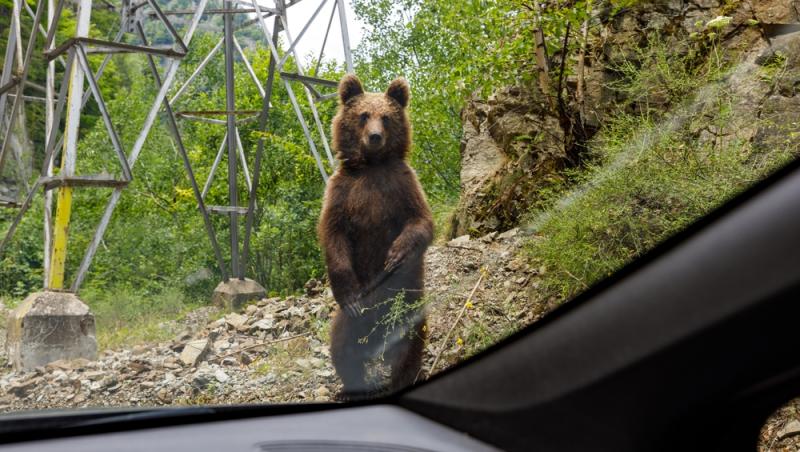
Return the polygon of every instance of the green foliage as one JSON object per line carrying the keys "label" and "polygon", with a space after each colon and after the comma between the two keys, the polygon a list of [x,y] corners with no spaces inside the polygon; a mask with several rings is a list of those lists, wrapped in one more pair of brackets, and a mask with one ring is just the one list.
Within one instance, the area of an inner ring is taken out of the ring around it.
{"label": "green foliage", "polygon": [[[539,25],[545,34],[548,54],[555,57],[551,63],[558,64],[567,32],[572,36],[567,41],[566,50],[571,56],[582,43],[578,31],[591,9],[591,1],[564,2],[558,1],[542,7],[541,14],[537,13],[533,2],[525,0],[502,1],[492,0],[444,1],[405,0],[398,2],[384,0],[356,0],[353,7],[368,29],[356,54],[357,72],[372,90],[383,90],[394,77],[403,76],[409,80],[412,90],[411,114],[415,135],[411,159],[425,189],[434,203],[444,202],[453,198],[459,187],[461,123],[460,112],[466,100],[475,95],[486,98],[496,87],[510,85],[535,85],[537,73],[533,31]],[[557,91],[559,82],[567,79],[574,71],[572,59],[567,58],[562,77],[552,77],[552,94]]]}
{"label": "green foliage", "polygon": [[[40,289],[43,275],[42,248],[43,220],[41,203],[36,203],[31,209],[31,215],[27,216],[17,229],[16,239],[9,244],[0,258],[0,296],[5,295],[15,298],[24,298],[28,293]],[[9,224],[17,210],[0,208],[0,225]],[[5,226],[0,229],[4,235]]]}
{"label": "green foliage", "polygon": [[100,350],[128,347],[134,344],[163,342],[175,336],[183,326],[179,322],[181,316],[200,305],[195,301],[189,301],[178,289],[166,289],[161,293],[153,295],[140,295],[135,290],[118,286],[111,290],[85,289],[81,296],[89,305],[95,316],[97,328],[96,334]]}
{"label": "green foliage", "polygon": [[786,70],[787,62],[786,56],[779,52],[776,52],[768,58],[760,67],[761,74],[760,79],[772,85],[774,85],[777,80],[779,80]]}
{"label": "green foliage", "polygon": [[512,11],[502,2],[467,1],[459,2],[407,0],[402,2],[358,0],[354,2],[355,13],[370,27],[357,53],[357,72],[370,90],[384,90],[392,79],[402,76],[409,80],[412,89],[411,116],[415,134],[412,161],[428,194],[435,200],[445,199],[458,191],[459,143],[461,132],[459,113],[466,98],[475,91],[488,95],[492,87],[514,78],[515,71],[509,70],[530,59],[522,57],[526,50],[521,40],[504,42],[512,36],[506,16]]}
{"label": "green foliage", "polygon": [[612,7],[612,16],[617,14],[624,9],[633,7],[643,3],[643,0],[611,0],[610,3]]}
{"label": "green foliage", "polygon": [[[695,44],[686,52],[677,51],[675,43],[667,42],[656,35],[650,35],[646,46],[635,50],[635,54],[610,68],[619,75],[618,79],[606,85],[626,100],[620,109],[633,109],[645,116],[662,111],[667,107],[681,102],[689,94],[710,81],[718,80],[728,66],[719,60],[705,57],[707,53],[718,51],[714,44],[710,49],[706,47],[706,43]],[[683,47],[684,43],[677,48]]]}
{"label": "green foliage", "polygon": [[458,204],[458,197],[452,196],[444,200],[435,202],[431,206],[434,224],[434,242],[444,242],[451,236],[452,222],[452,216]]}
{"label": "green foliage", "polygon": [[[358,339],[359,343],[364,344],[378,340],[382,347],[379,357],[382,361],[388,345],[396,343],[401,337],[413,338],[417,333],[417,326],[429,301],[425,296],[412,301],[406,300],[406,291],[401,291],[395,296],[364,310],[376,310],[383,313],[376,323],[373,329],[365,336]],[[379,331],[383,334],[378,337],[373,336]]]}
{"label": "green foliage", "polygon": [[[175,288],[189,300],[208,299],[212,288],[221,278],[186,172],[165,121],[160,121],[152,129],[134,169],[134,179],[124,191],[93,262],[81,295],[90,303],[109,293],[129,294],[134,305]],[[242,142],[251,160],[259,137],[265,140],[264,154],[248,273],[274,293],[296,292],[311,277],[320,277],[324,271],[314,232],[324,186],[280,79],[273,94],[269,132],[258,135],[252,122],[240,125]],[[99,82],[124,149],[131,150],[156,93],[145,59],[139,56],[116,56]],[[0,293],[21,296],[42,286],[41,199],[26,216],[0,266]],[[109,189],[86,189],[75,190],[69,242],[66,276],[74,275],[108,200]],[[82,118],[78,174],[93,174],[104,172],[120,175],[119,166],[104,125],[94,113],[95,104],[90,101]],[[181,133],[199,183],[204,183],[225,132],[224,127],[180,120]],[[175,106],[175,110],[224,110],[224,85],[221,54],[209,66]],[[236,68],[237,108],[259,110],[263,101],[245,68]],[[211,36],[200,33],[179,72],[178,81],[185,80],[215,43]],[[228,204],[225,156],[205,201],[210,205]],[[230,254],[228,239],[229,224],[226,216],[211,215],[225,257]],[[269,59],[267,50],[259,47],[248,50],[256,72],[265,78]],[[342,74],[327,62],[321,66],[320,76],[336,79]],[[4,231],[15,212],[0,210],[0,230]],[[331,119],[336,103],[320,105],[324,122]],[[240,178],[239,202],[247,201],[244,177]],[[298,96],[302,109],[309,119],[311,115],[305,96]],[[244,232],[244,221],[240,221],[240,238]],[[189,275],[206,274],[199,280]]]}

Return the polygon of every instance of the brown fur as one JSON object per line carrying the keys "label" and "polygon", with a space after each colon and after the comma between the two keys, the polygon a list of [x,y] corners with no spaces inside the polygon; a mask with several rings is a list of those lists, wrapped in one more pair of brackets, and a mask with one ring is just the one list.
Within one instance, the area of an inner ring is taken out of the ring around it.
{"label": "brown fur", "polygon": [[[333,143],[340,163],[327,185],[318,231],[334,296],[341,308],[333,323],[331,339],[332,359],[347,396],[352,397],[376,390],[380,384],[368,381],[367,362],[380,356],[392,367],[391,389],[398,389],[412,383],[420,367],[425,337],[425,315],[421,309],[409,311],[397,329],[390,331],[380,323],[391,305],[385,302],[403,292],[405,304],[421,299],[424,279],[423,256],[432,239],[433,228],[430,210],[414,172],[405,161],[411,142],[411,129],[406,110],[409,99],[408,85],[402,78],[392,82],[386,93],[365,93],[356,76],[348,75],[339,84],[340,105],[332,126]],[[378,281],[383,281],[363,298],[362,293]]]}

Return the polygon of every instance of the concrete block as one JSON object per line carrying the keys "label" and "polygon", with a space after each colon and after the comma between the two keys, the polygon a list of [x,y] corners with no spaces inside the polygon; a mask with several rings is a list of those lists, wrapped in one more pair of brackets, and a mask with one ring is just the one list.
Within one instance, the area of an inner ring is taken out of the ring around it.
{"label": "concrete block", "polygon": [[70,360],[80,358],[95,360],[97,355],[97,348],[94,317],[87,306],[75,294],[67,292],[42,291],[30,294],[11,314],[8,319],[6,346],[8,359],[16,370],[30,370],[58,360]]}
{"label": "concrete block", "polygon": [[216,305],[232,311],[241,308],[246,302],[263,298],[266,296],[265,289],[258,283],[250,279],[244,279],[232,278],[227,281],[221,282],[214,291],[212,298],[212,302]]}

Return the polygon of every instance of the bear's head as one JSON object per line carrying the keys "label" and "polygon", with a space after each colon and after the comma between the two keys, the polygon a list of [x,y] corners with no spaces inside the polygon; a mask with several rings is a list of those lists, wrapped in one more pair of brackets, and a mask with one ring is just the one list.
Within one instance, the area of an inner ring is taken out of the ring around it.
{"label": "bear's head", "polygon": [[343,78],[338,86],[339,108],[332,125],[333,145],[342,164],[349,167],[356,167],[393,159],[404,159],[411,145],[411,129],[406,110],[410,97],[409,86],[405,79],[399,78],[391,82],[385,93],[366,93],[359,79],[351,73]]}

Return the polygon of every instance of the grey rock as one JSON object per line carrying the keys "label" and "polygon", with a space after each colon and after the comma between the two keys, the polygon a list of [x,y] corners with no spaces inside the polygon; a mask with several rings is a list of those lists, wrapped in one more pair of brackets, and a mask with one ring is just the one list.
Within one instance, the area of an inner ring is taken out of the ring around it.
{"label": "grey rock", "polygon": [[247,323],[248,319],[247,316],[235,313],[232,313],[225,316],[225,322],[233,328],[238,329]]}
{"label": "grey rock", "polygon": [[510,239],[516,236],[519,232],[519,228],[515,227],[498,235],[497,238],[500,240],[505,240]]}
{"label": "grey rock", "polygon": [[44,381],[41,377],[37,377],[23,381],[12,383],[9,387],[8,392],[18,397],[25,397],[32,391],[41,383]]}
{"label": "grey rock", "polygon": [[514,227],[519,217],[535,199],[540,187],[552,180],[568,162],[565,135],[555,111],[548,104],[544,95],[539,92],[514,86],[499,89],[486,100],[475,98],[469,100],[462,113],[463,138],[461,145],[461,197],[453,216],[452,235],[461,235],[475,231],[485,235],[500,228]]}
{"label": "grey rock", "polygon": [[189,366],[194,366],[204,357],[208,350],[209,342],[206,338],[188,342],[181,353],[180,358],[183,363]]}
{"label": "grey rock", "polygon": [[777,438],[780,440],[791,436],[800,435],[800,420],[793,420],[786,424],[777,434]]}
{"label": "grey rock", "polygon": [[221,383],[225,383],[229,381],[230,377],[221,369],[217,369],[214,373],[214,377],[217,381]]}
{"label": "grey rock", "polygon": [[211,382],[211,376],[203,372],[198,372],[193,375],[191,382],[191,387],[196,391],[201,391],[208,387]]}
{"label": "grey rock", "polygon": [[254,323],[251,327],[251,331],[268,331],[274,329],[274,320],[271,318],[264,318]]}
{"label": "grey rock", "polygon": [[462,235],[453,239],[448,242],[448,246],[463,246],[468,243],[469,243],[470,239],[470,237],[467,233],[466,235]]}
{"label": "grey rock", "polygon": [[192,332],[190,330],[186,329],[184,330],[183,330],[175,337],[173,341],[175,342],[182,343],[189,340],[192,336]]}

